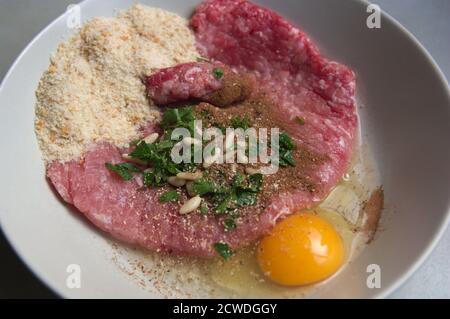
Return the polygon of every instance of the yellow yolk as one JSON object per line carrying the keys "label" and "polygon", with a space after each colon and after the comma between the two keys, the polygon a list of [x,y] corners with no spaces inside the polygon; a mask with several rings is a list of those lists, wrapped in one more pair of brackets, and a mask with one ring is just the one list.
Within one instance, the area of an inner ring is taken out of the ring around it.
{"label": "yellow yolk", "polygon": [[330,276],[338,270],[342,264],[344,259],[344,248],[342,239],[331,224],[313,213],[302,213],[290,216],[283,220],[275,226],[271,233],[260,242],[258,250],[258,258],[259,264],[263,272],[272,280],[277,283],[288,286],[305,285],[314,283],[322,280]]}

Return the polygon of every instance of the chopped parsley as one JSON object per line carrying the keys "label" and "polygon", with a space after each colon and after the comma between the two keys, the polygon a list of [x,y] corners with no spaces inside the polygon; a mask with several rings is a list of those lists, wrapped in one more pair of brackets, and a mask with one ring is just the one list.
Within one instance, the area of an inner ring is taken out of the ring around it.
{"label": "chopped parsley", "polygon": [[214,248],[219,255],[226,260],[232,256],[234,255],[234,253],[230,248],[228,244],[220,242],[214,244]]}
{"label": "chopped parsley", "polygon": [[144,172],[143,175],[143,182],[145,186],[152,187],[161,186],[165,183],[166,179],[166,176],[160,171],[156,171],[158,172]]}
{"label": "chopped parsley", "polygon": [[236,173],[232,180],[232,186],[235,188],[242,187],[244,184],[245,180],[244,175],[238,172],[239,173]]}
{"label": "chopped parsley", "polygon": [[190,171],[194,169],[196,165],[192,163],[183,163],[177,164],[172,161],[171,156],[171,150],[178,141],[170,139],[173,129],[181,127],[187,128],[193,135],[195,117],[191,106],[183,108],[178,108],[168,109],[164,112],[161,125],[164,131],[160,140],[152,144],[141,141],[137,143],[133,151],[129,154],[131,157],[147,163],[152,169],[143,173],[143,181],[146,186],[152,187],[161,186],[167,182],[168,177],[173,176],[184,171]]}
{"label": "chopped parsley", "polygon": [[175,108],[167,109],[163,114],[162,121],[161,125],[165,128],[176,127],[188,127],[191,122],[195,120],[195,117],[193,113],[192,107],[188,107],[180,108]]}
{"label": "chopped parsley", "polygon": [[237,128],[242,128],[243,130],[247,130],[249,127],[249,118],[246,116],[243,117],[237,116],[231,120],[231,126],[236,129]]}
{"label": "chopped parsley", "polygon": [[236,195],[236,205],[237,207],[250,206],[256,205],[257,201],[258,194],[254,192],[246,190],[240,190]]}
{"label": "chopped parsley", "polygon": [[283,167],[290,166],[294,166],[297,164],[296,163],[293,156],[293,150],[295,147],[294,143],[291,138],[288,134],[283,132],[279,136],[279,165]]}
{"label": "chopped parsley", "polygon": [[[203,196],[207,196],[211,203],[213,211],[218,215],[226,215],[230,216],[235,213],[236,209],[246,206],[256,205],[258,196],[262,188],[263,176],[262,174],[254,174],[247,177],[240,173],[236,173],[233,177],[232,181],[230,185],[223,185],[211,180],[208,178],[203,178],[194,182],[193,185],[193,191],[198,195]],[[224,227],[231,229],[230,222]]]}
{"label": "chopped parsley", "polygon": [[224,76],[224,72],[222,68],[214,68],[212,72],[216,79],[220,79]]}
{"label": "chopped parsley", "polygon": [[193,182],[192,189],[192,191],[196,194],[200,196],[203,196],[209,193],[215,193],[217,190],[217,185],[211,181],[205,178],[203,178],[197,180]]}
{"label": "chopped parsley", "polygon": [[164,203],[167,202],[173,202],[177,201],[180,197],[180,195],[177,191],[173,190],[174,191],[168,191],[162,194],[159,198],[160,201]]}
{"label": "chopped parsley", "polygon": [[205,215],[204,216],[208,214],[209,210],[208,204],[206,202],[202,202],[200,206],[200,211],[201,215]]}
{"label": "chopped parsley", "polygon": [[294,144],[290,136],[286,133],[282,132],[279,136],[279,142],[280,148],[291,150],[294,148]]}
{"label": "chopped parsley", "polygon": [[144,141],[141,141],[129,155],[134,158],[138,159],[147,163],[152,167],[152,171],[147,171],[143,173],[144,183],[147,186],[159,186],[166,182],[168,177],[175,175],[181,171],[181,167],[173,162],[170,157],[170,152],[174,144],[173,141],[165,140],[152,144],[148,144]]}
{"label": "chopped parsley", "polygon": [[263,180],[263,176],[261,173],[257,173],[249,176],[249,187],[251,191],[256,192],[260,192],[262,188]]}
{"label": "chopped parsley", "polygon": [[234,216],[230,217],[229,217],[224,220],[224,227],[225,231],[230,231],[236,229],[237,226],[236,223]]}
{"label": "chopped parsley", "polygon": [[130,163],[113,164],[109,163],[105,163],[106,168],[118,174],[123,180],[127,181],[131,180],[133,176],[132,173],[137,173],[142,171],[137,167]]}
{"label": "chopped parsley", "polygon": [[[181,172],[193,172],[198,170],[200,163],[174,163],[171,157],[171,152],[176,143],[180,142],[182,137],[175,140],[171,139],[173,131],[178,128],[187,128],[193,137],[194,132],[195,116],[192,106],[181,108],[169,108],[165,110],[162,116],[161,126],[162,132],[159,139],[150,145],[143,140],[137,140],[130,143],[133,148],[129,155],[132,159],[141,161],[148,169],[144,170],[128,162],[118,164],[104,163],[110,171],[114,172],[125,181],[133,179],[133,172],[142,174],[143,184],[148,187],[159,187],[167,185],[169,177],[174,176]],[[239,209],[257,204],[259,195],[263,187],[263,175],[259,173],[250,175],[238,172],[233,175],[227,175],[226,170],[209,172],[207,168],[203,173],[203,177],[189,184],[189,194],[194,193],[204,199],[199,209],[201,215],[211,214],[220,216],[225,231],[233,231],[237,226],[236,222],[239,217]],[[279,165],[283,167],[296,165],[293,156],[295,144],[289,135],[283,132],[279,137]],[[229,126],[246,130],[250,127],[250,120],[248,116],[237,116],[231,119]],[[179,201],[181,197],[180,191],[171,189],[160,195],[159,201],[163,203]],[[214,247],[220,256],[226,259],[233,255],[233,252],[226,243],[215,243]],[[214,74],[218,78],[223,77],[223,69],[215,68]],[[208,118],[211,124],[211,114],[205,109],[199,116]],[[225,127],[219,127],[224,131]],[[250,148],[245,151],[250,152]]]}
{"label": "chopped parsley", "polygon": [[236,195],[232,192],[228,192],[230,193],[219,194],[215,194],[212,198],[213,203],[215,206],[214,212],[219,215],[225,214],[235,209],[235,203],[237,202],[236,197]]}
{"label": "chopped parsley", "polygon": [[223,133],[221,134],[226,134],[226,130],[225,126],[221,125],[223,124],[218,123],[214,123],[212,126],[217,128]]}
{"label": "chopped parsley", "polygon": [[235,187],[236,199],[236,203],[237,207],[252,206],[256,204],[258,195],[262,188],[263,176],[259,173],[257,174],[253,174],[248,177],[248,185],[246,186],[240,185]]}
{"label": "chopped parsley", "polygon": [[293,154],[291,150],[284,150],[280,155],[280,164],[282,167],[291,166],[296,166],[296,163],[293,157]]}

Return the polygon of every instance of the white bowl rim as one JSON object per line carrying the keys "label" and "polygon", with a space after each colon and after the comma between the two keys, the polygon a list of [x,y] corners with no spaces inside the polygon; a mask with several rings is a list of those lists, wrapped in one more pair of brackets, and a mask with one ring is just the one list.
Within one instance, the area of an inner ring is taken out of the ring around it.
{"label": "white bowl rim", "polygon": [[[399,288],[422,266],[425,261],[431,254],[437,245],[450,224],[450,204],[447,209],[444,221],[440,226],[438,230],[418,258],[406,269],[401,276],[382,291],[373,297],[378,299],[386,298]],[[404,33],[407,37],[421,52],[426,58],[438,76],[442,84],[446,85],[448,98],[450,101],[450,91],[449,82],[437,63],[429,52],[411,32],[405,28],[402,24],[389,14],[381,9],[382,13],[387,20]],[[371,4],[366,0],[353,0],[369,5]]]}
{"label": "white bowl rim", "polygon": [[[403,285],[423,264],[435,248],[450,224],[450,204],[445,214],[444,222],[440,225],[438,230],[434,235],[416,260],[408,266],[401,276],[397,278],[394,282],[381,289],[380,292],[374,295],[374,299],[379,299],[386,298]],[[442,84],[447,87],[447,94],[450,101],[450,91],[449,82],[437,63],[432,56],[416,37],[399,22],[381,8],[382,16],[386,19],[402,32],[421,52],[428,61],[435,72],[438,76]],[[65,297],[57,288],[51,285],[51,281],[46,274],[40,272],[33,267],[33,263],[25,255],[20,253],[19,248],[14,244],[13,237],[6,229],[2,227],[1,214],[0,215],[0,231],[2,231],[9,245],[18,258],[25,264],[28,269],[35,277],[55,294],[60,297]],[[32,45],[40,39],[45,33],[67,15],[66,11],[52,21],[31,40],[16,58],[1,82],[0,87],[0,97],[2,93],[4,84],[6,83],[16,67],[20,62],[22,58]],[[366,0],[352,0],[358,2],[367,6],[371,4]],[[78,5],[82,6],[86,3],[93,0],[82,0]]]}

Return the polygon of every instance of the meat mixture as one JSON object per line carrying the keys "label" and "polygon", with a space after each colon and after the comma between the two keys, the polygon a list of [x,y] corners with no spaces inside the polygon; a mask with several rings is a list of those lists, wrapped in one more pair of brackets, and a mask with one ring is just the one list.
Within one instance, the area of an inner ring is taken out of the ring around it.
{"label": "meat mixture", "polygon": [[[73,205],[98,227],[120,240],[154,250],[172,252],[178,254],[208,257],[247,245],[267,233],[283,217],[296,211],[314,206],[322,200],[340,180],[348,167],[357,130],[357,118],[355,106],[355,75],[348,67],[324,58],[305,34],[274,12],[245,0],[207,0],[197,7],[190,21],[199,55],[190,61],[175,62],[150,71],[140,78],[144,86],[142,95],[148,98],[149,105],[159,108],[160,120],[142,124],[136,140],[128,145],[118,145],[106,140],[90,144],[81,157],[69,161],[51,160],[47,167],[47,176],[64,200]],[[186,140],[171,140],[170,136],[175,128],[182,127],[192,132],[196,129],[192,124],[197,120],[202,120],[203,128],[214,127],[226,133],[226,128],[257,129],[279,128],[280,134],[278,170],[275,174],[262,174],[262,163],[224,163],[176,164],[168,161],[170,149]],[[189,205],[196,209],[188,210]]]}

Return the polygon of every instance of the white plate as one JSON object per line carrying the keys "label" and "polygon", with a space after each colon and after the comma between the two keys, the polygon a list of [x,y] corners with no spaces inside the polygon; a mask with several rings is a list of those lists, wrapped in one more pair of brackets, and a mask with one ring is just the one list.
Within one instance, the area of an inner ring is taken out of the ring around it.
{"label": "white plate", "polygon": [[[308,0],[273,1],[265,0],[259,2],[276,10],[303,28],[319,45],[325,54],[352,67],[358,74],[358,99],[363,107],[360,111],[363,131],[374,150],[386,195],[386,208],[384,224],[376,240],[348,267],[327,285],[316,297],[382,297],[393,291],[419,266],[430,252],[443,232],[449,218],[450,162],[450,94],[447,82],[429,55],[409,33],[390,17],[383,15],[381,29],[366,28],[367,4],[360,1]],[[104,235],[93,229],[82,217],[59,201],[44,178],[44,169],[33,130],[35,91],[42,72],[47,68],[49,57],[59,43],[69,35],[65,16],[61,16],[38,35],[17,59],[2,84],[0,95],[0,146],[2,153],[0,160],[1,173],[0,188],[0,219],[3,230],[14,248],[27,264],[44,282],[61,295],[67,297],[160,297],[142,289],[120,271],[106,256],[111,249]],[[123,9],[133,4],[133,0],[88,0],[80,4],[83,22],[95,16],[113,16],[117,9]],[[197,0],[148,0],[141,3],[166,9],[188,17]],[[66,267],[71,264],[79,264],[82,270],[82,288],[68,289]],[[381,266],[381,289],[368,289],[366,268],[370,263]]]}

